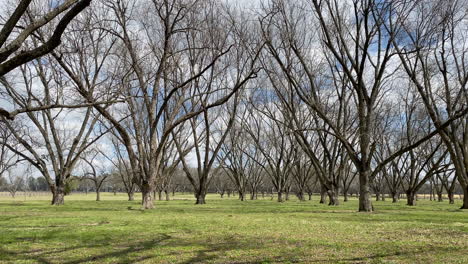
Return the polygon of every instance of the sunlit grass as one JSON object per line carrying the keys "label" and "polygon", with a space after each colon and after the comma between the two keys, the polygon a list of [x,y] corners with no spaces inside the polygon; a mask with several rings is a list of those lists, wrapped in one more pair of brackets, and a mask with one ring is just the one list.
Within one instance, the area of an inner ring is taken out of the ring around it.
{"label": "sunlit grass", "polygon": [[294,200],[280,204],[269,199],[240,202],[235,198],[223,199],[211,194],[207,199],[208,205],[194,206],[193,196],[189,194],[174,196],[177,200],[157,202],[157,209],[149,211],[141,211],[139,201],[128,202],[125,195],[102,194],[102,202],[93,201],[95,194],[83,195],[74,194],[66,197],[66,205],[61,207],[51,207],[47,196],[9,198],[0,196],[0,263],[37,263],[214,263],[386,263],[468,263],[468,212],[458,210],[461,204],[449,205],[447,201],[442,203],[420,200],[417,207],[407,207],[403,201],[395,205],[388,201],[375,203],[376,213],[356,213],[357,203],[356,199],[335,208],[319,204],[316,196],[314,201],[301,202]]}

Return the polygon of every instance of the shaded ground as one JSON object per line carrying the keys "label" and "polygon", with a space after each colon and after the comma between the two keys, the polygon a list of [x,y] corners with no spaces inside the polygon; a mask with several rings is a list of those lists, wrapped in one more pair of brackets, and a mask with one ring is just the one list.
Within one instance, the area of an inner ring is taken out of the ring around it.
{"label": "shaded ground", "polygon": [[104,194],[102,202],[95,202],[92,195],[74,195],[66,197],[66,205],[62,207],[50,207],[47,198],[29,198],[19,197],[15,199],[0,197],[0,263],[468,263],[468,212],[459,210],[460,204],[450,205],[446,202],[441,203],[420,200],[417,207],[406,207],[403,201],[396,205],[389,202],[375,202],[376,214],[356,213],[357,201],[353,200],[336,208],[318,204],[317,200],[304,202],[292,201],[281,204],[269,199],[241,202],[234,198],[221,200],[215,195],[207,197],[207,205],[195,206],[190,195],[177,195],[178,200],[157,202],[157,209],[150,211],[141,211],[138,201],[132,202],[125,201],[125,196]]}

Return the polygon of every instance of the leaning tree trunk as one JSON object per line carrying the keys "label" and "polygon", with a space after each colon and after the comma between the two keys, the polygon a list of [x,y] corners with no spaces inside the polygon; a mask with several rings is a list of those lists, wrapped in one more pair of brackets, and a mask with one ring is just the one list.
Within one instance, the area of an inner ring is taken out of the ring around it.
{"label": "leaning tree trunk", "polygon": [[359,211],[362,212],[372,212],[373,208],[371,200],[371,196],[369,176],[370,173],[369,170],[361,170],[359,174],[359,183],[360,187],[359,200]]}
{"label": "leaning tree trunk", "polygon": [[155,186],[151,184],[147,183],[144,183],[141,188],[142,194],[142,205],[144,209],[153,209],[154,207],[154,198],[153,194],[155,190]]}

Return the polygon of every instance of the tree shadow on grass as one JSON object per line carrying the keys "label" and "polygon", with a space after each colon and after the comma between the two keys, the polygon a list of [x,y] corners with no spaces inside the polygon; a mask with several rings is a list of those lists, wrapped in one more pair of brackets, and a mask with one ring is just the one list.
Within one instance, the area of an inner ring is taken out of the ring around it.
{"label": "tree shadow on grass", "polygon": [[[247,249],[249,243],[244,243],[234,240],[226,242],[208,242],[200,240],[186,240],[179,238],[173,239],[169,234],[158,234],[157,238],[146,240],[141,240],[130,243],[106,244],[96,243],[50,250],[46,249],[39,249],[16,251],[4,249],[0,247],[0,256],[6,256],[5,261],[31,261],[35,263],[49,264],[56,263],[72,264],[89,263],[101,263],[111,261],[114,263],[133,263],[152,259],[157,262],[156,259],[160,259],[165,256],[177,259],[177,263],[204,263],[210,261],[215,261],[219,258],[225,255],[227,251],[232,250]],[[186,252],[184,254],[196,254],[192,257],[184,257],[176,248],[190,248],[203,246],[203,249]],[[101,254],[86,254],[88,249],[95,249],[99,250],[102,247]],[[67,255],[75,254],[80,251],[81,255],[85,254],[88,256],[75,258],[71,257],[67,259]],[[164,247],[167,251],[162,254],[156,249]],[[108,248],[112,245],[112,249]]]}

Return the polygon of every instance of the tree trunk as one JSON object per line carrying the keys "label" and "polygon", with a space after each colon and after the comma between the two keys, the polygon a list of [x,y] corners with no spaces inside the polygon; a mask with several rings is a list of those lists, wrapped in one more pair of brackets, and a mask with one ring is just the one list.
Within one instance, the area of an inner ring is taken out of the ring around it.
{"label": "tree trunk", "polygon": [[299,191],[297,194],[297,196],[300,202],[301,201],[305,201],[304,192],[303,191]]}
{"label": "tree trunk", "polygon": [[385,193],[384,193],[382,194],[381,195],[381,201],[385,201]]}
{"label": "tree trunk", "polygon": [[126,193],[128,194],[128,201],[134,201],[134,192],[133,191],[131,192]]}
{"label": "tree trunk", "polygon": [[243,191],[239,191],[238,193],[239,195],[239,199],[240,201],[244,201],[245,200],[245,196]]}
{"label": "tree trunk", "polygon": [[446,193],[448,194],[449,204],[454,204],[454,192],[451,190],[450,190]]}
{"label": "tree trunk", "polygon": [[376,201],[380,201],[381,200],[380,193],[377,192],[376,195]]}
{"label": "tree trunk", "polygon": [[321,187],[321,191],[320,193],[321,197],[319,203],[321,204],[325,204],[327,200],[327,192],[325,187],[323,186]]}
{"label": "tree trunk", "polygon": [[284,202],[283,195],[281,191],[276,194],[278,194],[277,201],[280,202]]}
{"label": "tree trunk", "polygon": [[257,199],[257,195],[256,191],[252,191],[251,193],[250,200],[256,200]]}
{"label": "tree trunk", "polygon": [[170,201],[170,192],[166,190],[165,191],[164,190],[165,194],[166,201]]}
{"label": "tree trunk", "polygon": [[339,189],[334,187],[333,188],[332,190],[328,190],[327,192],[329,199],[329,206],[335,206],[339,205],[339,197],[338,199],[339,193]]}
{"label": "tree trunk", "polygon": [[143,184],[141,189],[142,193],[142,205],[144,209],[153,209],[154,207],[154,198],[153,194],[154,190],[154,186],[149,185],[151,184],[145,183],[147,184]]}
{"label": "tree trunk", "polygon": [[437,198],[438,202],[443,202],[443,196],[442,192],[437,192],[437,196],[438,200]]}
{"label": "tree trunk", "polygon": [[158,191],[158,200],[161,201],[163,200],[162,193],[162,191]]}
{"label": "tree trunk", "polygon": [[64,199],[65,193],[64,186],[60,184],[59,186],[52,188],[51,189],[53,193],[53,198],[51,204],[54,205],[64,205]]}
{"label": "tree trunk", "polygon": [[289,201],[289,191],[286,191],[285,196],[285,201]]}
{"label": "tree trunk", "polygon": [[348,193],[345,189],[343,193],[344,197],[344,202],[348,202],[349,198],[348,200]]}
{"label": "tree trunk", "polygon": [[464,189],[463,187],[463,204],[461,208],[459,209],[468,209],[468,187],[467,185]]}
{"label": "tree trunk", "polygon": [[196,203],[194,204],[200,205],[202,204],[206,204],[205,198],[206,196],[206,189],[205,191],[202,187],[201,189],[197,190],[195,194],[196,199]]}
{"label": "tree trunk", "polygon": [[221,192],[220,194],[221,198],[224,198],[224,192]]}
{"label": "tree trunk", "polygon": [[312,193],[308,193],[309,201],[312,200]]}
{"label": "tree trunk", "polygon": [[196,203],[194,203],[198,205],[205,204],[206,204],[205,197],[206,196],[202,194],[198,194],[200,195],[197,195],[196,199]]}
{"label": "tree trunk", "polygon": [[98,189],[96,189],[96,201],[100,201],[100,190]]}
{"label": "tree trunk", "polygon": [[399,200],[399,194],[395,192],[396,193],[392,193],[392,203],[397,203]]}
{"label": "tree trunk", "polygon": [[416,196],[415,192],[411,191],[407,191],[406,193],[407,199],[407,205],[410,206],[415,206],[416,204]]}
{"label": "tree trunk", "polygon": [[362,212],[372,212],[373,208],[371,200],[371,195],[369,178],[369,174],[370,174],[368,170],[363,170],[365,171],[360,171],[359,176],[360,193],[359,194],[359,211]]}

